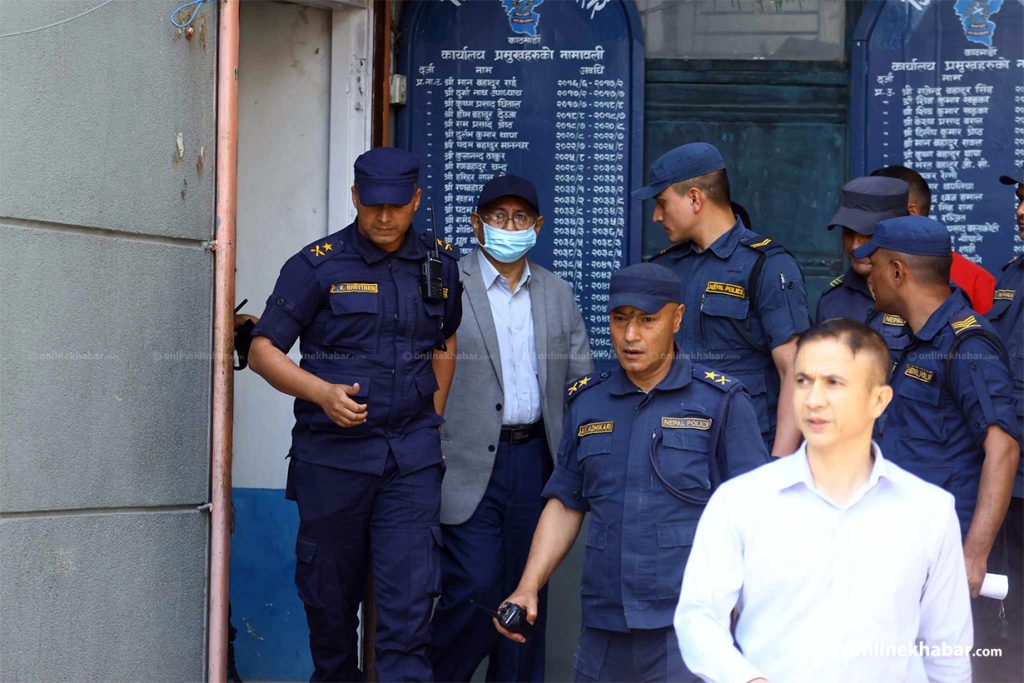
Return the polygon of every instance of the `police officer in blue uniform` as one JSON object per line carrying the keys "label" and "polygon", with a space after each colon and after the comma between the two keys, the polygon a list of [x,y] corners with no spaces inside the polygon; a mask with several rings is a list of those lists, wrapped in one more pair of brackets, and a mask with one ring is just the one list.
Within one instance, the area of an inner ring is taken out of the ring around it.
{"label": "police officer in blue uniform", "polygon": [[724,159],[715,147],[703,142],[683,145],[664,154],[650,166],[650,184],[633,193],[634,199],[655,199],[653,221],[661,224],[673,245],[652,260],[674,271],[683,283],[682,301],[687,308],[677,339],[691,360],[709,364],[743,382],[752,398],[763,439],[774,456],[786,455],[795,451],[801,439],[792,415],[793,365],[797,336],[810,327],[803,276],[794,258],[777,242],[748,230],[732,211]]}
{"label": "police officer in blue uniform", "polygon": [[[376,633],[376,671],[381,681],[427,681],[433,679],[428,657],[430,612],[439,588],[439,505],[443,465],[438,428],[454,369],[455,336],[461,317],[461,293],[454,250],[450,244],[411,230],[412,218],[422,195],[416,183],[420,167],[414,155],[400,149],[375,148],[357,158],[352,196],[358,217],[350,226],[310,244],[286,262],[254,332],[249,357],[251,367],[277,389],[297,398],[286,496],[297,501],[300,520],[296,549],[296,584],[306,609],[314,667],[312,680],[358,681],[357,613],[370,567],[378,619]],[[297,366],[286,354],[298,338],[302,357]],[[427,262],[430,269],[440,269],[441,281],[429,282],[423,271]]]}
{"label": "police officer in blue uniform", "polygon": [[867,280],[879,311],[899,315],[907,321],[911,339],[896,360],[890,377],[895,396],[875,431],[883,452],[898,465],[953,494],[962,530],[969,588],[973,597],[978,595],[996,535],[1006,512],[1019,459],[1020,426],[1015,417],[1012,388],[1003,347],[988,321],[974,312],[962,291],[949,286],[951,246],[947,228],[930,217],[906,216],[879,222],[870,241],[853,252],[856,259],[870,258],[872,268]]}
{"label": "police officer in blue uniform", "polygon": [[851,265],[844,273],[833,280],[818,302],[815,322],[819,323],[827,319],[845,317],[867,324],[882,335],[890,349],[903,347],[906,342],[905,321],[897,315],[877,311],[865,278],[872,268],[868,259],[854,259],[853,250],[867,243],[873,233],[875,224],[885,219],[909,215],[907,208],[909,188],[907,183],[899,179],[883,177],[861,177],[852,180],[843,186],[841,204],[831,219],[828,229],[841,227],[843,251]]}
{"label": "police officer in blue uniform", "polygon": [[[1024,457],[1015,475],[1010,505],[994,550],[990,570],[1008,575],[1011,590],[989,625],[997,636],[992,638],[996,647],[1002,650],[1002,656],[977,660],[979,681],[1024,681],[1024,592],[1020,589],[1024,584],[1024,479]],[[1012,377],[1018,427],[1024,420],[1024,298],[1024,255],[1018,254],[1003,267],[995,289],[992,308],[986,316],[1007,349]],[[1002,184],[1015,186],[1017,204],[1015,214],[1016,227],[1020,238],[1024,240],[1024,169],[1018,169],[1014,174],[999,177]]]}
{"label": "police officer in blue uniform", "polygon": [[[749,396],[735,378],[691,361],[673,343],[685,308],[679,305],[681,282],[670,270],[653,263],[628,266],[611,277],[609,305],[612,344],[620,365],[613,371],[583,376],[567,387],[567,413],[556,466],[543,494],[548,500],[535,533],[529,558],[517,589],[506,601],[524,607],[531,623],[536,618],[538,593],[574,543],[586,512],[591,512],[581,586],[583,628],[574,661],[577,681],[694,681],[682,662],[672,626],[682,576],[700,514],[718,482],[762,465],[768,458]],[[509,638],[523,643],[523,638],[494,624]]]}

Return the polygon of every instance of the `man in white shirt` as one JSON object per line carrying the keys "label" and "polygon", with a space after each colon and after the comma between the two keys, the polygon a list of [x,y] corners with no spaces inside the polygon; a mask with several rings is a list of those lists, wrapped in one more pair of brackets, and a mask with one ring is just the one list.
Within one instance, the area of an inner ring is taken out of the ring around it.
{"label": "man in white shirt", "polygon": [[[973,637],[967,581],[953,496],[888,462],[871,439],[873,425],[893,397],[887,382],[889,355],[883,338],[864,324],[835,318],[813,328],[800,339],[795,365],[794,412],[805,441],[796,454],[724,483],[712,497],[699,523],[673,622],[686,666],[706,681],[737,683],[769,681],[777,683],[971,681],[970,653]],[[730,628],[733,609],[737,610],[734,641]]]}

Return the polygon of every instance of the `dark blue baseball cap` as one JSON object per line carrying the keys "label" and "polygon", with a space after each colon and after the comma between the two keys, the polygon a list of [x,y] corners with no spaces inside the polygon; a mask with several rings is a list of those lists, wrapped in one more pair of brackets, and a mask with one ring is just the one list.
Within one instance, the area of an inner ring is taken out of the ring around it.
{"label": "dark blue baseball cap", "polygon": [[609,313],[620,306],[633,306],[647,313],[656,313],[669,304],[680,303],[682,283],[678,276],[666,267],[653,263],[642,263],[625,267],[611,276],[609,301],[606,308]]}
{"label": "dark blue baseball cap", "polygon": [[662,155],[651,165],[649,175],[649,184],[633,192],[633,198],[643,200],[654,198],[671,184],[716,171],[725,169],[725,163],[719,151],[713,145],[703,142],[696,142],[677,147]]}
{"label": "dark blue baseball cap", "polygon": [[877,249],[882,248],[901,253],[924,256],[949,256],[951,252],[951,241],[949,233],[945,226],[931,218],[923,216],[905,216],[881,221],[875,227],[871,240],[852,252],[855,259],[862,259],[868,257]]}
{"label": "dark blue baseball cap", "polygon": [[515,175],[501,175],[493,178],[485,184],[481,190],[477,200],[477,210],[481,209],[499,198],[509,196],[520,198],[529,204],[533,209],[539,213],[539,202],[535,187],[529,180]]}
{"label": "dark blue baseball cap", "polygon": [[909,184],[900,179],[878,176],[867,176],[853,179],[843,186],[841,203],[828,225],[829,230],[837,226],[849,229],[863,235],[872,235],[876,224],[882,220],[908,215],[908,206]]}
{"label": "dark blue baseball cap", "polygon": [[419,173],[419,162],[416,156],[405,150],[389,147],[378,147],[365,152],[356,159],[354,166],[354,183],[361,203],[368,206],[386,204],[402,206],[409,203],[413,198]]}

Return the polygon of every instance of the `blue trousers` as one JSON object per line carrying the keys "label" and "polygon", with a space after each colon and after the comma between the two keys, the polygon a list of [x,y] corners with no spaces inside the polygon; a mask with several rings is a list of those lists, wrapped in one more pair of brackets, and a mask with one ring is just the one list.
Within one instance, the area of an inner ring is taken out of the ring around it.
{"label": "blue trousers", "polygon": [[545,503],[541,493],[552,469],[551,458],[544,437],[539,437],[517,444],[499,443],[490,480],[484,496],[471,518],[461,525],[443,525],[442,596],[435,609],[432,625],[433,635],[432,660],[437,681],[468,682],[485,657],[489,657],[487,681],[510,681],[539,682],[544,680],[544,625],[546,606],[546,589],[539,596],[539,631],[525,644],[514,643],[498,634],[491,623],[491,617],[473,605],[471,600],[493,610],[516,588],[526,563],[534,530]]}
{"label": "blue trousers", "polygon": [[442,466],[438,465],[402,475],[393,454],[389,454],[383,475],[378,476],[320,466],[292,459],[289,470],[288,495],[298,503],[300,522],[296,546],[297,563],[295,581],[307,615],[314,668],[311,681],[362,681],[357,641],[358,609],[365,592],[368,565],[372,568],[374,601],[378,618],[376,632],[376,670],[380,681],[433,681],[428,654],[430,610],[440,585],[440,532],[439,519]]}
{"label": "blue trousers", "polygon": [[648,683],[700,683],[700,679],[689,672],[682,660],[673,626],[657,629],[634,630],[624,633],[583,627],[574,659],[575,679],[578,683],[604,682],[627,683],[641,682]]}

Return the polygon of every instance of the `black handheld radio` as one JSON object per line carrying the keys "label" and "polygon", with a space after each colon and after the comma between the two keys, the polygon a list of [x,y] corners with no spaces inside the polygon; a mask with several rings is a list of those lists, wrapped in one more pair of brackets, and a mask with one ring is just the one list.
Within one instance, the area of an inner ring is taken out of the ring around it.
{"label": "black handheld radio", "polygon": [[435,215],[432,207],[429,207],[433,229],[433,251],[428,251],[422,264],[421,276],[421,291],[424,300],[429,303],[440,303],[444,300],[443,291],[443,266],[440,256],[439,241]]}
{"label": "black handheld radio", "polygon": [[520,634],[527,640],[536,633],[537,625],[528,622],[525,608],[515,603],[504,602],[496,612],[471,599],[471,604],[496,619],[501,626],[510,632]]}

